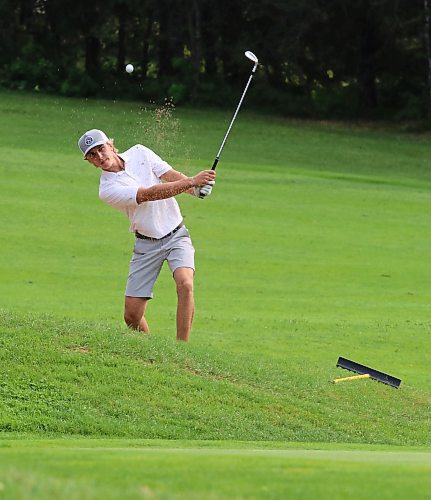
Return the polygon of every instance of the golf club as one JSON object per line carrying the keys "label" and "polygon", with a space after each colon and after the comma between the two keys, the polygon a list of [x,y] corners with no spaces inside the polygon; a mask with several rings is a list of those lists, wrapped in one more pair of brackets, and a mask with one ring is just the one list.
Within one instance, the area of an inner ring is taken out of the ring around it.
{"label": "golf club", "polygon": [[254,53],[250,51],[246,51],[244,55],[254,63],[254,65],[246,85],[238,105],[229,126],[219,150],[216,156],[211,169],[215,170],[220,157],[222,151],[226,142],[231,129],[241,106],[246,93],[251,82],[253,76],[256,71],[258,64],[258,59]]}

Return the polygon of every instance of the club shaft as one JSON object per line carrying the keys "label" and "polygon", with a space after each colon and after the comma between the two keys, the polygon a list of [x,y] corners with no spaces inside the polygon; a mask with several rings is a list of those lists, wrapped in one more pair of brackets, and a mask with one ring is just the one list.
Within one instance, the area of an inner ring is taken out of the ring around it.
{"label": "club shaft", "polygon": [[220,157],[222,151],[229,135],[231,129],[238,113],[244,99],[246,93],[253,77],[255,68],[254,69],[249,78],[238,105],[229,126],[216,157],[213,164],[212,169],[213,171],[216,167]]}

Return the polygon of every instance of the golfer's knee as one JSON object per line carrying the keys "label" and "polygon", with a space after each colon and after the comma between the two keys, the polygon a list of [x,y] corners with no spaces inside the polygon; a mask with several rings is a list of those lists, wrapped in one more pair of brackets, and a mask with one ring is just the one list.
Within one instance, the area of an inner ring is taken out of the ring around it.
{"label": "golfer's knee", "polygon": [[129,328],[138,329],[139,329],[141,318],[134,311],[130,311],[126,310],[124,313],[124,320],[126,324]]}
{"label": "golfer's knee", "polygon": [[187,278],[186,278],[179,280],[177,283],[177,291],[178,295],[192,295],[193,293],[193,279]]}

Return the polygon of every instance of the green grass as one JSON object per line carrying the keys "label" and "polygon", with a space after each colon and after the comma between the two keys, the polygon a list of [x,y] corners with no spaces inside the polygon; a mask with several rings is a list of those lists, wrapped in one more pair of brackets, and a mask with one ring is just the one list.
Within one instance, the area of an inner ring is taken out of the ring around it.
{"label": "green grass", "polygon": [[[137,142],[147,144],[188,174],[211,164],[232,115],[221,111],[180,109],[156,122],[154,111],[135,103],[63,99],[2,91],[0,95],[1,214],[0,279],[0,434],[13,440],[12,449],[28,446],[36,457],[33,437],[74,437],[219,441],[229,447],[229,442],[270,443],[268,450],[292,443],[331,443],[334,451],[364,445],[419,447],[429,454],[431,425],[429,284],[431,149],[428,138],[390,129],[291,121],[242,111],[219,163],[217,185],[208,200],[178,197],[197,251],[196,295],[197,311],[190,344],[178,344],[175,339],[175,289],[167,268],[162,273],[147,315],[154,334],[149,338],[127,331],[122,322],[124,285],[133,242],[125,217],[98,201],[98,172],[82,161],[75,142],[83,131],[94,126],[105,129],[122,150]],[[364,477],[390,493],[408,491],[429,473],[429,458],[413,468],[397,464],[396,480],[389,489],[386,473],[396,466],[391,462],[373,468],[373,459],[345,465],[308,458],[246,454],[237,472],[224,450],[219,453],[214,471],[232,470],[234,479],[206,484],[214,497],[227,496],[235,484],[238,497],[280,496],[281,492],[303,497],[316,495],[321,484],[323,497],[333,497],[342,477],[347,477],[344,493],[365,498]],[[206,483],[180,472],[153,472],[171,461],[168,452],[159,452],[148,487],[163,496],[184,489],[199,497]],[[348,373],[334,367],[340,355],[403,379],[399,391],[370,380],[334,385],[328,381]],[[30,461],[21,468],[8,469],[13,479],[24,475],[28,489],[54,496],[64,486],[61,473],[52,475],[52,493],[37,489],[41,475],[50,475],[50,465],[31,472]],[[212,458],[185,452],[190,467],[210,467]],[[258,490],[264,474],[273,479],[273,490]],[[113,479],[109,487],[118,498],[123,483]],[[11,459],[0,451],[0,473]],[[280,466],[295,477],[288,491],[288,477],[280,474]],[[103,485],[87,496],[107,497]],[[85,495],[86,479],[71,495]],[[257,482],[239,479],[247,468]],[[38,451],[49,456],[53,447],[48,443]],[[129,495],[137,495],[137,471]],[[298,471],[303,467],[311,473],[304,478]]]}
{"label": "green grass", "polygon": [[[0,360],[3,372],[0,393],[3,404],[0,415],[0,426],[3,431],[73,435],[139,437],[171,439],[217,439],[373,443],[421,445],[429,444],[429,397],[425,389],[406,379],[401,391],[370,381],[341,386],[328,383],[339,373],[335,367],[337,350],[321,348],[325,333],[305,324],[297,323],[298,332],[290,331],[288,340],[279,339],[280,347],[278,356],[270,356],[267,339],[263,342],[264,352],[254,352],[245,340],[226,349],[222,340],[178,345],[172,336],[160,334],[148,339],[120,328],[68,320],[48,319],[3,315]],[[340,341],[338,349],[344,354],[347,348]],[[267,329],[268,335],[276,338],[276,332]],[[304,334],[314,340],[304,343]]]}
{"label": "green grass", "polygon": [[0,492],[12,499],[31,498],[35,499],[58,498],[102,498],[106,499],[125,498],[135,499],[144,497],[201,499],[238,498],[356,498],[360,499],[379,498],[385,499],[402,498],[426,499],[431,485],[431,454],[418,451],[366,447],[341,451],[328,446],[320,447],[304,444],[301,448],[275,443],[224,443],[222,448],[218,442],[188,442],[88,440],[27,441],[7,441],[0,445]]}

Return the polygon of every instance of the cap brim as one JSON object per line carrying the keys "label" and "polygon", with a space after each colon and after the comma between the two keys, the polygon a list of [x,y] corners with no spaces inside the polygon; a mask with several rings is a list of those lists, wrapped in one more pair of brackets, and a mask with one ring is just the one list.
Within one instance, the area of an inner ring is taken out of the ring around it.
{"label": "cap brim", "polygon": [[102,141],[98,141],[90,145],[87,149],[84,154],[84,159],[86,159],[87,154],[94,148],[101,145],[105,144],[108,142],[105,140],[100,140]]}

